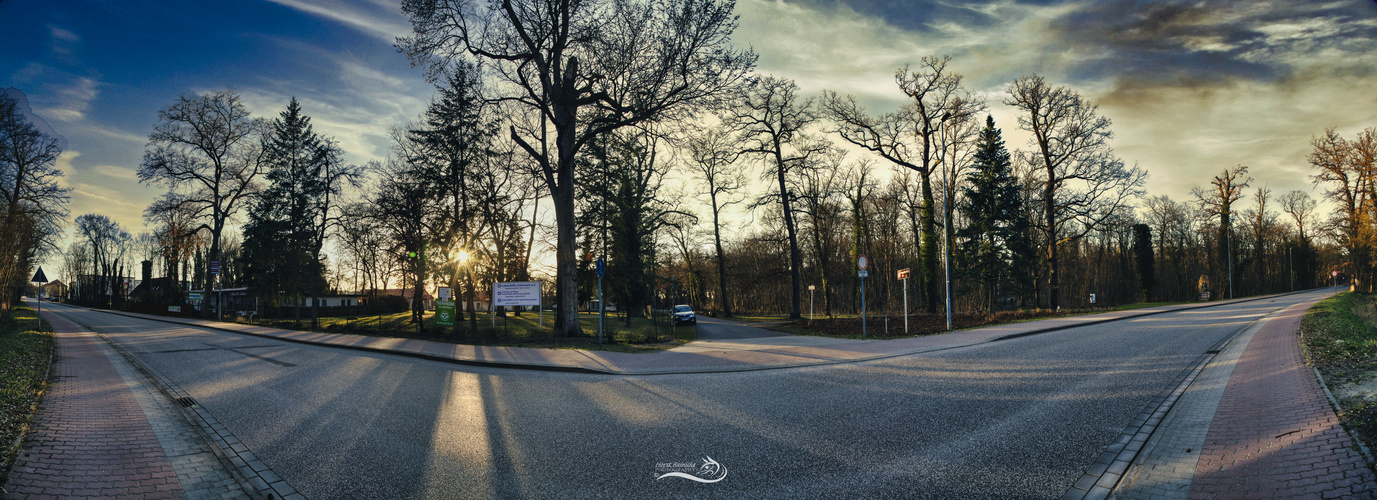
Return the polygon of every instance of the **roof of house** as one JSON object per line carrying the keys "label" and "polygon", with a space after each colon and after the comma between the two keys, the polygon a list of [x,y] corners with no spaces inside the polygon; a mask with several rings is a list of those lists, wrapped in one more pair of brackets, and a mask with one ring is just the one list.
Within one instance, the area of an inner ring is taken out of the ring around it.
{"label": "roof of house", "polygon": [[[414,288],[408,288],[402,289],[398,288],[396,289],[389,289],[379,290],[380,293],[388,295],[399,296],[409,299],[414,298]],[[427,292],[423,291],[422,300],[433,300],[433,297]]]}

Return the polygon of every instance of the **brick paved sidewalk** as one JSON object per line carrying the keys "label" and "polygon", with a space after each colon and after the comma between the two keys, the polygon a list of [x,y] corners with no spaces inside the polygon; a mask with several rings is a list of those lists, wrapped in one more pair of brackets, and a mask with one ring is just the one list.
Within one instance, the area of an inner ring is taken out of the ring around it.
{"label": "brick paved sidewalk", "polygon": [[1203,446],[1190,489],[1190,498],[1377,498],[1377,479],[1354,448],[1349,435],[1343,430],[1311,370],[1302,359],[1297,332],[1306,307],[1294,307],[1283,312],[1258,330],[1239,359],[1220,400]]}
{"label": "brick paved sidewalk", "polygon": [[[162,396],[144,382],[129,380],[137,375],[128,366],[117,366],[106,354],[102,339],[62,319],[45,315],[56,331],[57,359],[54,382],[42,401],[34,425],[5,484],[6,498],[198,498],[243,496],[243,490],[218,465],[207,449],[183,430],[189,424],[150,394]],[[193,487],[184,489],[178,473],[193,481]],[[141,391],[130,390],[141,385]]]}

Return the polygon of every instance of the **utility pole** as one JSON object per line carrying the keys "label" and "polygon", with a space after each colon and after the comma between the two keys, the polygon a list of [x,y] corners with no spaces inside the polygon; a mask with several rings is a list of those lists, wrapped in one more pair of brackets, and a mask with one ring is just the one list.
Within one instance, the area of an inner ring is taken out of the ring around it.
{"label": "utility pole", "polygon": [[1225,227],[1225,235],[1228,275],[1228,284],[1229,298],[1234,299],[1233,277],[1232,272],[1232,262],[1231,227]]}

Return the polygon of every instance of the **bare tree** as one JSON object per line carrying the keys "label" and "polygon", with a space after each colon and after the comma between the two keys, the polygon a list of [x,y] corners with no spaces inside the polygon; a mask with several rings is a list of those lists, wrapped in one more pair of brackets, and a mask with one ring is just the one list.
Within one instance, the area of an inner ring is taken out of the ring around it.
{"label": "bare tree", "polygon": [[717,127],[693,135],[687,140],[686,151],[689,157],[688,163],[707,185],[707,190],[712,216],[714,245],[717,263],[718,287],[717,301],[725,317],[732,317],[731,303],[729,299],[726,275],[727,264],[722,246],[720,214],[725,208],[741,201],[735,194],[746,184],[743,172],[733,166],[740,154],[740,147],[735,143],[734,138],[727,130]]}
{"label": "bare tree", "polygon": [[91,267],[91,255],[83,241],[77,240],[72,242],[64,253],[60,272],[67,285],[67,295],[61,299],[71,299],[73,294],[77,293],[81,275]]}
{"label": "bare tree", "polygon": [[770,203],[780,203],[790,251],[791,301],[789,315],[790,319],[800,319],[802,257],[798,242],[794,200],[798,194],[790,187],[791,179],[798,170],[808,168],[810,156],[829,150],[827,144],[806,134],[805,130],[818,119],[811,99],[799,101],[797,84],[791,80],[768,76],[753,79],[749,88],[742,93],[725,120],[733,129],[738,130],[744,153],[760,157],[765,166],[764,175],[776,184],[775,191],[760,198],[754,206]]}
{"label": "bare tree", "polygon": [[0,289],[0,312],[7,312],[20,291],[27,288],[30,268],[38,255],[56,247],[51,236],[56,236],[67,215],[70,189],[60,187],[57,180],[64,174],[54,166],[62,151],[59,139],[42,133],[19,108],[18,100],[0,91],[0,202],[3,206],[0,216]]}
{"label": "bare tree", "polygon": [[124,273],[121,265],[130,240],[130,235],[120,228],[119,224],[104,215],[94,214],[85,214],[75,219],[78,236],[85,240],[90,250],[92,270],[89,281],[81,283],[87,295],[83,297],[90,305],[112,307],[120,289],[119,279]]}
{"label": "bare tree", "polygon": [[[409,266],[410,274],[413,297],[411,304],[412,322],[419,324],[424,320],[423,298],[426,278],[429,273],[426,255],[426,243],[433,240],[432,228],[436,227],[437,209],[429,198],[436,190],[428,178],[414,165],[389,157],[386,161],[373,163],[368,166],[383,180],[372,196],[373,216],[388,235],[393,253]],[[394,142],[402,142],[400,133],[394,133]]]}
{"label": "bare tree", "polygon": [[1243,198],[1243,189],[1247,188],[1252,181],[1252,177],[1246,177],[1249,167],[1241,165],[1226,169],[1211,180],[1213,190],[1209,191],[1199,188],[1192,189],[1201,212],[1207,217],[1220,216],[1219,228],[1221,245],[1217,257],[1226,274],[1229,297],[1233,299],[1233,268],[1232,205]]}
{"label": "bare tree", "polygon": [[1346,248],[1349,257],[1350,273],[1360,290],[1370,293],[1377,289],[1373,287],[1376,276],[1372,267],[1373,255],[1377,248],[1377,235],[1373,229],[1374,213],[1373,203],[1377,196],[1377,129],[1369,128],[1350,141],[1340,136],[1334,128],[1328,128],[1322,137],[1313,138],[1311,142],[1313,149],[1308,162],[1319,171],[1312,178],[1316,184],[1326,184],[1329,189],[1325,194],[1337,204],[1331,226],[1339,236],[1340,244]]}
{"label": "bare tree", "polygon": [[1305,229],[1312,217],[1317,207],[1317,202],[1306,193],[1298,190],[1293,190],[1281,196],[1280,201],[1283,211],[1291,216],[1296,225],[1299,239],[1303,241],[1309,241]]}
{"label": "bare tree", "polygon": [[566,336],[583,334],[577,316],[577,262],[575,254],[575,156],[592,139],[623,127],[657,121],[684,119],[694,114],[696,105],[709,104],[726,96],[754,66],[755,54],[731,48],[730,37],[737,24],[732,1],[700,0],[674,0],[647,2],[612,0],[571,2],[563,0],[405,0],[403,10],[411,19],[414,35],[397,41],[415,64],[427,67],[432,80],[457,61],[471,56],[490,63],[499,82],[490,100],[505,103],[519,119],[509,125],[510,136],[539,165],[538,173],[554,199],[557,233],[557,332]]}
{"label": "bare tree", "polygon": [[[895,81],[910,101],[897,111],[872,117],[850,96],[842,98],[833,92],[825,92],[822,107],[836,127],[833,131],[846,141],[866,149],[895,164],[918,172],[921,184],[920,251],[922,262],[924,290],[927,300],[927,313],[936,312],[940,276],[938,272],[936,206],[932,185],[932,175],[942,160],[945,142],[940,134],[944,122],[951,119],[964,120],[984,109],[983,101],[963,85],[963,76],[947,71],[950,56],[938,57],[924,56],[915,71],[906,66],[896,71]],[[908,141],[915,137],[921,144],[911,145]]]}
{"label": "bare tree", "polygon": [[1021,152],[1022,161],[1034,167],[1034,179],[1040,187],[1040,201],[1044,212],[1041,221],[1033,219],[1046,238],[1048,267],[1049,307],[1057,309],[1059,305],[1058,247],[1070,240],[1084,236],[1098,229],[1133,198],[1141,196],[1146,173],[1137,167],[1127,167],[1114,153],[1108,142],[1112,137],[1109,119],[1098,115],[1098,106],[1085,100],[1075,91],[1066,87],[1051,87],[1042,76],[1030,75],[1018,79],[1008,87],[1005,104],[1014,107],[1020,114],[1018,121],[1021,129],[1032,134],[1029,144],[1035,148],[1032,152]]}
{"label": "bare tree", "polygon": [[[177,101],[159,111],[159,121],[150,137],[138,174],[140,182],[167,187],[170,193],[148,209],[154,213],[174,209],[188,209],[194,219],[202,222],[196,230],[209,230],[211,236],[209,257],[213,260],[220,259],[221,237],[227,221],[237,213],[243,201],[257,190],[256,178],[266,169],[261,141],[266,128],[265,120],[252,118],[237,93],[227,90],[196,96],[181,96]],[[209,308],[202,307],[202,317],[210,317]],[[210,284],[208,279],[205,288],[209,290]]]}
{"label": "bare tree", "polygon": [[[166,296],[160,298],[167,304],[183,304],[183,297],[181,291],[182,284],[188,281],[190,276],[189,263],[197,249],[205,245],[203,233],[197,229],[194,210],[190,205],[182,206],[164,199],[153,202],[145,211],[144,218],[148,223],[157,227],[155,234],[161,248],[161,259],[164,266],[164,276],[171,278],[173,286],[166,288]],[[168,193],[164,198],[175,195]]]}
{"label": "bare tree", "polygon": [[840,167],[844,157],[844,152],[829,150],[829,154],[821,155],[822,167],[802,171],[796,182],[799,187],[798,197],[801,204],[799,211],[807,216],[807,238],[814,258],[823,300],[824,315],[831,318],[833,314],[833,291],[832,274],[828,271],[834,266],[833,257],[839,250],[840,242],[837,233],[841,231],[843,207],[840,198],[847,189],[842,185],[851,172]]}

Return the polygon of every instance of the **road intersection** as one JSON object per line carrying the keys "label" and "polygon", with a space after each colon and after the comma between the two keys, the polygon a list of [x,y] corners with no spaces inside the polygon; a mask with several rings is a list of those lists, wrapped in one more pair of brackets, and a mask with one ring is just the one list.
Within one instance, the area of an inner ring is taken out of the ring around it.
{"label": "road intersection", "polygon": [[[1230,445],[1229,411],[1257,412],[1246,403],[1268,386],[1246,387],[1246,372],[1272,369],[1273,349],[1252,354],[1253,345],[1285,343],[1289,319],[1332,289],[1206,307],[1145,310],[1018,324],[911,339],[863,341],[787,336],[702,317],[703,339],[667,353],[647,354],[435,345],[419,341],[294,332],[194,321],[177,322],[58,306],[43,311],[73,320],[121,349],[163,385],[175,386],[218,426],[206,433],[222,454],[238,445],[259,465],[222,460],[255,493],[270,479],[309,498],[530,497],[550,498],[704,496],[767,498],[810,497],[1058,498],[1108,495],[1107,481],[1120,497],[1191,497],[1216,486],[1236,462],[1262,474],[1258,460],[1239,460],[1206,445],[1195,461],[1216,469],[1185,473],[1190,458],[1166,453],[1174,435],[1205,430],[1211,442]],[[1319,425],[1325,474],[1297,474],[1335,494],[1371,497],[1372,470],[1343,452],[1352,448],[1330,413]],[[705,464],[710,460],[726,478],[711,484],[657,475],[657,465]],[[1319,390],[1313,377],[1290,382],[1301,397]],[[6,488],[22,483],[34,466],[19,463]],[[1174,480],[1160,474],[1163,459],[1176,465]],[[542,371],[499,368],[508,363],[541,367]],[[1150,420],[1154,431],[1134,441]],[[1295,442],[1315,448],[1314,438]]]}

